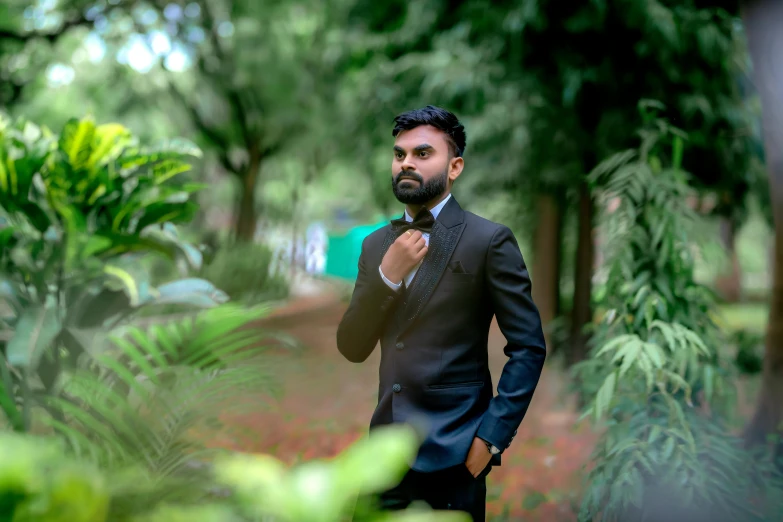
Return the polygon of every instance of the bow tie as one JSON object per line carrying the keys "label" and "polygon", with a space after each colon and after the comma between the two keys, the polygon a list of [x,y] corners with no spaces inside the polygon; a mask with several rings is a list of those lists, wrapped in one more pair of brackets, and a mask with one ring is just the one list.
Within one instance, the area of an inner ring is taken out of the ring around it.
{"label": "bow tie", "polygon": [[423,233],[430,233],[435,223],[435,219],[431,212],[425,208],[418,212],[412,223],[403,218],[399,218],[391,221],[392,227],[395,229],[404,231],[413,229],[421,231]]}

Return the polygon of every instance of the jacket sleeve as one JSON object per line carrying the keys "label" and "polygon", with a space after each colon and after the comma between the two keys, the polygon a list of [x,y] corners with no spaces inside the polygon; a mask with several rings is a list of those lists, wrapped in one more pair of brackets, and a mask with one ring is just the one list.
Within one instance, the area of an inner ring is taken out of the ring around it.
{"label": "jacket sleeve", "polygon": [[338,327],[337,334],[337,347],[341,354],[349,361],[359,363],[367,359],[377,344],[383,328],[391,312],[394,308],[400,296],[399,292],[389,287],[383,280],[378,266],[368,266],[368,237],[363,242],[358,265],[358,275],[350,303]]}
{"label": "jacket sleeve", "polygon": [[503,225],[495,233],[491,240],[487,254],[486,277],[492,304],[498,324],[507,342],[504,352],[508,358],[497,385],[497,394],[491,401],[477,432],[477,436],[492,444],[502,451],[508,447],[525,415],[540,377],[546,356],[545,342],[539,312],[532,299],[530,278],[522,255],[512,232]]}

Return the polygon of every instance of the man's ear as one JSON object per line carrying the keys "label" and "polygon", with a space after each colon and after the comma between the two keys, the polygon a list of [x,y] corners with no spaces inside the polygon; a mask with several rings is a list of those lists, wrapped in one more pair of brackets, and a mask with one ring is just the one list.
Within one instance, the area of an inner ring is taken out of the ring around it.
{"label": "man's ear", "polygon": [[450,161],[448,172],[448,176],[449,180],[453,183],[457,179],[461,173],[464,167],[464,159],[461,157],[453,157]]}

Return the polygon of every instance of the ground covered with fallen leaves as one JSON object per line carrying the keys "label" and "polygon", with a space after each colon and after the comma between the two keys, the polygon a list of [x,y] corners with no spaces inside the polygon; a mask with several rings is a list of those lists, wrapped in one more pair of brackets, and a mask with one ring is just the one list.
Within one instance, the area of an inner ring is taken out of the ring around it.
{"label": "ground covered with fallen leaves", "polygon": [[[296,352],[281,351],[275,355],[275,375],[283,385],[280,396],[252,413],[224,420],[237,429],[217,442],[220,446],[237,450],[271,454],[291,464],[311,459],[333,457],[365,433],[376,402],[379,356],[378,348],[363,364],[348,363],[337,351],[335,339],[336,328],[346,306],[337,299],[312,298],[295,300],[270,326],[289,332],[302,342],[304,348]],[[587,460],[596,438],[587,425],[576,426],[577,415],[563,392],[565,377],[553,366],[547,365],[529,410],[511,446],[504,454],[503,466],[494,469],[488,478],[488,522],[527,521],[553,522],[575,520],[573,506],[578,502],[581,469]],[[489,341],[491,371],[495,386],[506,360],[503,350],[505,339],[494,324]]]}

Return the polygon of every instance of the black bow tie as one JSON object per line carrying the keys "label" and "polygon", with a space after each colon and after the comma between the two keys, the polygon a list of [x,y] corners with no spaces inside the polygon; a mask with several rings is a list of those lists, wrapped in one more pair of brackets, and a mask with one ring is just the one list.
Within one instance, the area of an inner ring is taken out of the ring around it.
{"label": "black bow tie", "polygon": [[431,212],[425,208],[418,212],[412,223],[403,218],[399,218],[391,221],[392,227],[396,230],[404,231],[413,229],[421,231],[423,233],[430,233],[435,223],[435,219]]}

